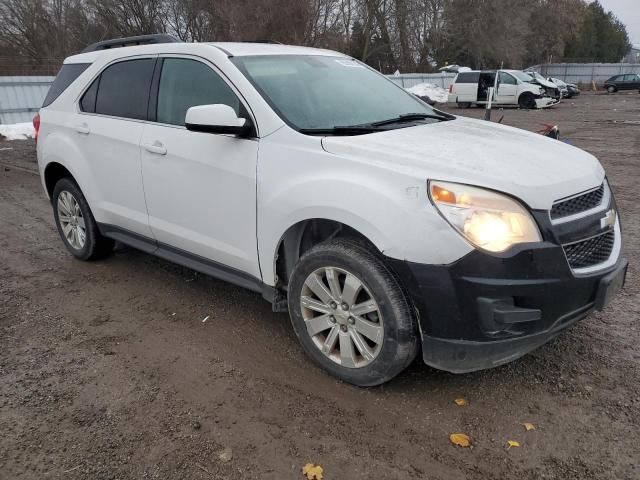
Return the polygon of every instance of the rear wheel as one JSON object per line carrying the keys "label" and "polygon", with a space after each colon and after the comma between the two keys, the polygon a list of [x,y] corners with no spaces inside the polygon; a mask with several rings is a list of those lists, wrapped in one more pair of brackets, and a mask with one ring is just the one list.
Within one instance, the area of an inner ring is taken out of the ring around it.
{"label": "rear wheel", "polygon": [[91,260],[101,258],[109,254],[113,249],[114,241],[101,235],[96,222],[84,196],[75,182],[69,178],[63,178],[55,184],[52,196],[52,201],[55,221],[59,234],[68,250],[77,258],[84,260]]}
{"label": "rear wheel", "polygon": [[408,301],[395,277],[379,256],[363,245],[354,241],[338,239],[318,244],[302,256],[291,276],[288,295],[289,310],[294,330],[307,354],[323,368],[342,380],[360,386],[371,386],[384,383],[403,371],[415,357],[418,349],[418,331],[415,317]]}
{"label": "rear wheel", "polygon": [[457,107],[460,108],[464,109],[472,107],[471,106],[471,102],[457,102]]}

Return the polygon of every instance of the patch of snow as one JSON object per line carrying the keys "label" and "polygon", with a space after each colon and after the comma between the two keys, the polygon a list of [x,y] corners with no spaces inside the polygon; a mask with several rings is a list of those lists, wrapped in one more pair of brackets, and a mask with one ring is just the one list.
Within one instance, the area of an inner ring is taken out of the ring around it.
{"label": "patch of snow", "polygon": [[34,138],[35,134],[35,130],[31,122],[24,122],[26,123],[10,124],[0,124],[0,139],[13,140],[24,140],[30,138]]}
{"label": "patch of snow", "polygon": [[406,89],[409,92],[419,97],[426,97],[433,102],[438,103],[446,103],[448,100],[448,91],[443,88],[433,84],[427,83],[422,83]]}

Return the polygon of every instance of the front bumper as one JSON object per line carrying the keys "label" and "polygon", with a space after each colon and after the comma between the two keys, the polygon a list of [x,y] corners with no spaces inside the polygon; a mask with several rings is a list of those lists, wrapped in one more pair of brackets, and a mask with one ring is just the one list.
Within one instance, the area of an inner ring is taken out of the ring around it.
{"label": "front bumper", "polygon": [[545,343],[596,309],[601,309],[622,286],[628,262],[620,255],[615,264],[606,269],[590,275],[575,275],[568,265],[562,247],[550,242],[517,246],[506,254],[492,255],[476,250],[451,265],[426,265],[389,259],[390,263],[401,278],[418,312],[422,337],[423,360],[430,366],[455,373],[462,373],[494,367],[516,359]]}

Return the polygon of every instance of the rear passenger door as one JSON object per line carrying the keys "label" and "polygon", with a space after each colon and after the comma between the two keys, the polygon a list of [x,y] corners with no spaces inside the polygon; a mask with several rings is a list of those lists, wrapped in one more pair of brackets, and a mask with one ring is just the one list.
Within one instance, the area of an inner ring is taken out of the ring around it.
{"label": "rear passenger door", "polygon": [[79,111],[75,117],[73,127],[78,145],[87,163],[87,172],[93,179],[93,183],[85,193],[89,199],[94,216],[103,229],[113,232],[122,229],[148,238],[152,237],[149,225],[143,189],[140,150],[140,143],[147,115],[149,94],[156,58],[151,56],[117,61],[106,67],[94,80],[80,98]]}
{"label": "rear passenger door", "polygon": [[256,175],[258,139],[241,138],[231,135],[189,131],[185,127],[185,115],[188,108],[199,105],[224,104],[231,106],[237,114],[248,118],[248,112],[234,89],[212,65],[194,57],[171,57],[159,58],[157,73],[153,86],[149,122],[145,128],[141,143],[143,177],[150,225],[161,249],[182,256],[189,255],[215,269],[227,270],[232,274],[244,273],[259,279],[256,232]]}

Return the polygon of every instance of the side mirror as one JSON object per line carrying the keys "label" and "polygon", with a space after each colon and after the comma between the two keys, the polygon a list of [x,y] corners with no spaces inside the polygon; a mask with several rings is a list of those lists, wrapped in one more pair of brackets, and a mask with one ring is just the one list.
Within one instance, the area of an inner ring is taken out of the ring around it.
{"label": "side mirror", "polygon": [[221,134],[228,134],[241,136],[248,135],[251,130],[251,125],[246,119],[238,117],[233,108],[224,104],[213,104],[190,107],[186,112],[185,123],[186,128],[191,131]]}

